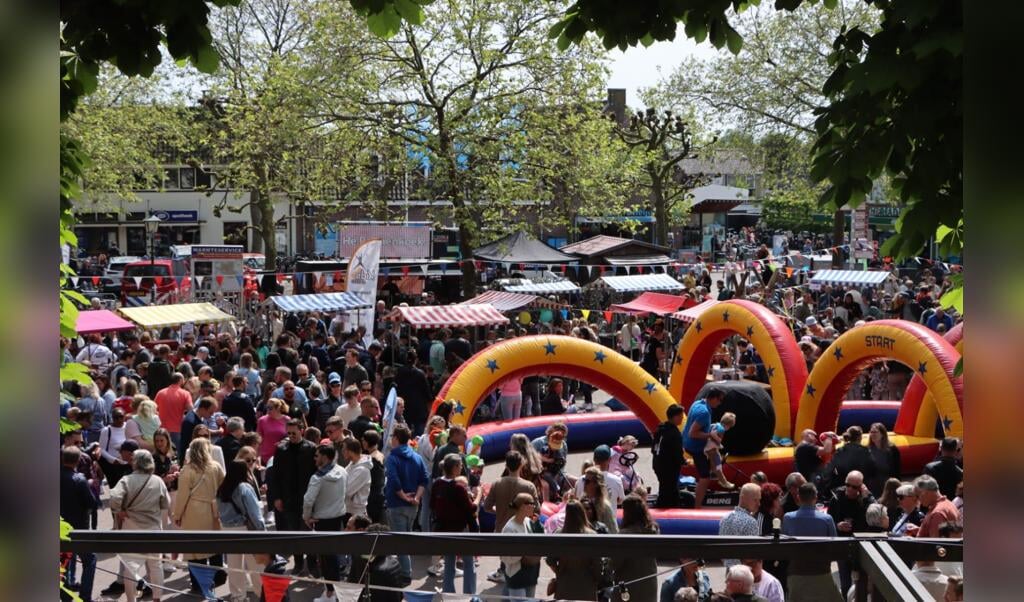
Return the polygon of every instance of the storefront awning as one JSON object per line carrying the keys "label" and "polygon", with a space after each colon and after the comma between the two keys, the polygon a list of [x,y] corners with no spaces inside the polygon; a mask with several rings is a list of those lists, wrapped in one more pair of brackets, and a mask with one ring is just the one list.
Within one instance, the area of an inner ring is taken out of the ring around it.
{"label": "storefront awning", "polygon": [[616,304],[610,307],[611,311],[645,315],[651,313],[658,315],[664,315],[674,313],[688,301],[687,297],[651,292],[644,292],[630,303]]}
{"label": "storefront awning", "polygon": [[509,320],[490,304],[481,304],[477,305],[421,306],[396,306],[393,311],[386,319],[394,321],[404,321],[417,328],[463,327],[507,324]]}
{"label": "storefront awning", "polygon": [[281,310],[287,312],[332,311],[344,311],[371,308],[371,304],[363,300],[356,294],[349,292],[335,292],[330,293],[291,295],[280,295],[271,297],[268,301],[273,303]]}
{"label": "storefront awning", "polygon": [[598,286],[605,286],[619,292],[664,291],[682,290],[684,286],[678,281],[666,274],[652,274],[650,275],[604,276],[594,283]]}
{"label": "storefront awning", "polygon": [[828,269],[818,271],[811,279],[811,284],[822,284],[861,285],[874,286],[882,283],[889,278],[892,277],[892,273],[887,271],[867,270],[834,270]]}
{"label": "storefront awning", "polygon": [[527,307],[542,307],[555,309],[564,306],[556,302],[536,295],[490,290],[459,304],[462,305],[470,305],[489,304],[501,312],[512,311]]}
{"label": "storefront awning", "polygon": [[561,294],[576,293],[580,291],[580,287],[576,284],[567,280],[554,282],[542,282],[511,286],[506,287],[506,290],[510,292],[534,294]]}
{"label": "storefront awning", "polygon": [[638,255],[615,257],[603,257],[608,264],[615,266],[621,266],[654,265],[667,264],[671,262],[671,258],[663,254],[652,254],[648,255]]}
{"label": "storefront awning", "polygon": [[76,331],[80,334],[86,334],[115,331],[133,330],[138,327],[135,324],[122,318],[113,312],[108,310],[87,310],[79,312],[76,324]]}
{"label": "storefront awning", "polygon": [[709,299],[682,311],[676,312],[671,315],[672,318],[686,323],[690,323],[696,320],[705,311],[718,304],[720,301],[713,299]]}
{"label": "storefront awning", "polygon": [[169,326],[175,326],[187,323],[216,323],[234,321],[236,318],[222,311],[212,304],[207,302],[169,305],[122,308],[118,310],[124,317],[145,328],[155,328]]}

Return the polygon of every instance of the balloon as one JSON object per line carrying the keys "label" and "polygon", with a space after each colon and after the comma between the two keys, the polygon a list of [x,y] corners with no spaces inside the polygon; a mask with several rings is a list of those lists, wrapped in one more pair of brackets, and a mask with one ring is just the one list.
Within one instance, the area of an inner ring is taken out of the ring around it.
{"label": "balloon", "polygon": [[526,311],[522,311],[519,315],[519,321],[521,325],[528,325],[532,323],[532,318],[530,312]]}
{"label": "balloon", "polygon": [[471,441],[475,447],[477,446],[481,446],[484,442],[484,438],[480,435],[475,435],[477,436],[472,437]]}
{"label": "balloon", "polygon": [[483,464],[482,460],[476,455],[467,455],[466,458],[466,463],[469,467],[474,468]]}
{"label": "balloon", "polygon": [[553,321],[553,312],[549,309],[543,309],[540,313],[540,321],[544,323],[548,323]]}

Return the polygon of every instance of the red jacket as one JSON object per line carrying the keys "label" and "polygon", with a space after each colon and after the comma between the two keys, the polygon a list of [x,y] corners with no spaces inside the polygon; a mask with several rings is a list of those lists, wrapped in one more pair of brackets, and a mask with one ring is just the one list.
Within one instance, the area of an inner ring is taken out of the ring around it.
{"label": "red jacket", "polygon": [[462,532],[468,527],[476,513],[476,509],[467,489],[460,484],[442,477],[437,479],[433,483],[431,493],[431,509],[434,521],[434,530],[441,532]]}

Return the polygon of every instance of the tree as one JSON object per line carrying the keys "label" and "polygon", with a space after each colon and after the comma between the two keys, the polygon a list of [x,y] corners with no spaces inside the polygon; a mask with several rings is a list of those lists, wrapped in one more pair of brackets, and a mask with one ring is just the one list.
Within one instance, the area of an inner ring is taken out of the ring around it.
{"label": "tree", "polygon": [[[329,58],[339,54],[337,28],[352,21],[350,12],[342,9],[317,21],[320,34],[318,62],[336,79],[325,78],[318,92],[331,104],[324,117],[334,123],[349,123],[400,141],[406,151],[430,175],[418,192],[430,201],[440,201],[431,208],[437,219],[452,219],[459,231],[461,256],[470,259],[483,231],[523,224],[518,217],[543,195],[543,182],[551,180],[553,164],[529,150],[543,132],[568,133],[557,124],[566,121],[565,115],[600,98],[603,72],[598,53],[585,43],[566,53],[554,53],[546,33],[559,14],[547,3],[489,0],[449,0],[429,6],[423,27],[403,25],[398,35],[391,39],[369,38],[362,41],[359,70],[326,67]],[[462,262],[463,291],[468,297],[475,293],[475,267],[472,261]],[[585,153],[576,150],[574,158],[585,159]]]}
{"label": "tree", "polygon": [[[813,179],[830,183],[819,200],[833,207],[863,202],[877,177],[888,173],[905,208],[898,223],[898,235],[888,240],[883,252],[904,256],[916,254],[941,225],[945,232],[959,228],[963,217],[962,188],[963,9],[963,0],[865,0],[882,13],[876,29],[853,27],[836,35],[828,61],[831,72],[821,89],[829,104],[816,113]],[[564,47],[583,41],[589,32],[596,32],[606,47],[627,47],[675,38],[679,22],[688,37],[739,53],[745,39],[729,22],[752,3],[745,0],[695,0],[675,2],[611,3],[600,0],[577,0],[550,33]],[[814,0],[777,0],[775,9],[792,11],[801,6],[819,4]],[[835,9],[838,0],[823,0],[824,9]]]}
{"label": "tree", "polygon": [[681,219],[680,211],[693,188],[707,183],[708,175],[687,173],[682,166],[684,160],[697,158],[697,146],[692,128],[683,116],[670,110],[664,111],[660,116],[654,107],[639,111],[629,117],[628,123],[617,128],[617,133],[625,145],[632,151],[640,155],[643,174],[642,197],[650,203],[655,217],[655,242],[660,245],[667,245],[670,221]]}

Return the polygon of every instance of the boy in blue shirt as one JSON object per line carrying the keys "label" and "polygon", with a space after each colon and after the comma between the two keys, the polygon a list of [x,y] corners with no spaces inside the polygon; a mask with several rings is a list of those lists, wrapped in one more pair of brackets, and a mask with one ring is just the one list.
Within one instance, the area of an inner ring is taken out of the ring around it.
{"label": "boy in blue shirt", "polygon": [[701,508],[711,479],[711,469],[710,462],[704,452],[712,426],[711,411],[719,406],[724,398],[724,391],[716,386],[709,386],[705,393],[705,397],[694,402],[689,410],[685,426],[682,433],[684,450],[693,458],[698,475],[698,481],[695,494],[695,508]]}

